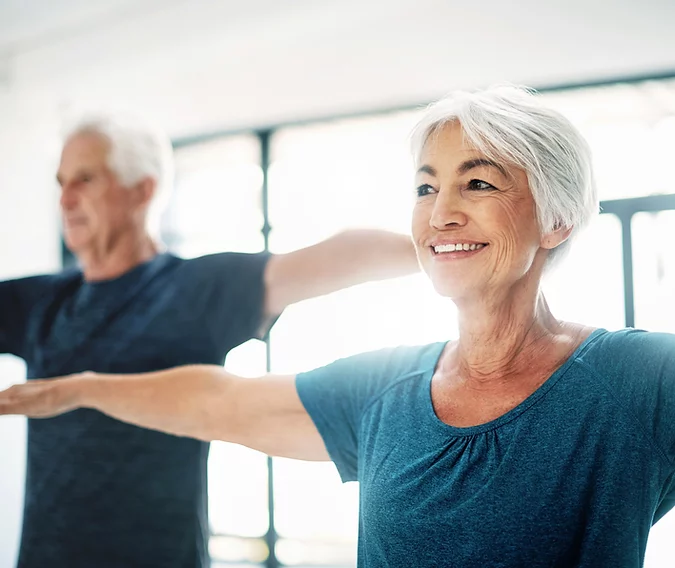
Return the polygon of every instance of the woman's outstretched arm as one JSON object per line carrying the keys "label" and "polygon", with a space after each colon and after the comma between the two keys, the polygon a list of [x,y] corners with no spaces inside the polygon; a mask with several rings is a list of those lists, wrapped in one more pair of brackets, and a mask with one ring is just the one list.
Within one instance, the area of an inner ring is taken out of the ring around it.
{"label": "woman's outstretched arm", "polygon": [[152,373],[121,375],[86,373],[61,378],[29,381],[0,392],[0,415],[19,414],[34,418],[48,418],[80,408],[94,409],[121,421],[170,434],[208,441],[222,440],[241,444],[274,456],[321,461],[330,459],[321,437],[301,402],[295,386],[295,376],[281,376],[269,375],[254,379],[237,377],[217,366],[191,365]]}

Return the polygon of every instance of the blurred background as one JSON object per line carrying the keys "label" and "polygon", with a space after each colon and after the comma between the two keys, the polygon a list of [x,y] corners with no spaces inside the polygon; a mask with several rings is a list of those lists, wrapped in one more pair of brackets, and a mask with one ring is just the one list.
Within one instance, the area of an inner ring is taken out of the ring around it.
{"label": "blurred background", "polygon": [[[370,226],[407,232],[414,188],[407,135],[424,105],[455,88],[476,88],[504,80],[535,87],[582,130],[593,147],[603,212],[547,284],[548,300],[557,316],[615,330],[625,325],[675,332],[675,180],[675,3],[671,0],[595,0],[503,1],[363,0],[231,1],[183,0],[0,0],[0,279],[57,270],[70,261],[60,237],[56,172],[64,119],[80,108],[132,109],[169,131],[176,151],[176,186],[162,223],[163,239],[172,250],[189,257],[217,251],[284,252],[318,241],[344,228]],[[229,444],[215,443],[210,458],[211,551],[215,566],[355,566],[358,486],[341,484],[332,465],[278,460]],[[389,345],[422,343],[451,337],[456,328],[453,308],[438,299],[420,275],[360,286],[289,308],[273,329],[268,344],[252,340],[231,353],[225,365],[236,373],[253,376],[264,372],[267,362],[276,373],[306,370],[353,353]],[[18,417],[0,420],[0,568],[14,565],[20,529],[25,455],[25,422]],[[650,568],[675,565],[675,517],[671,512],[652,531],[646,564]],[[22,379],[26,370],[20,360],[5,356],[0,357],[0,388]]]}

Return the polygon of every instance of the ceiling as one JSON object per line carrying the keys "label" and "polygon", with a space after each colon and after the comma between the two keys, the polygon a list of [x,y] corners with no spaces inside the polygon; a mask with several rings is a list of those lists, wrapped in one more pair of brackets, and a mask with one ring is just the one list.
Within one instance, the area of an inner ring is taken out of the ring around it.
{"label": "ceiling", "polygon": [[45,92],[60,104],[80,99],[119,100],[154,114],[180,131],[200,131],[210,124],[231,128],[427,102],[456,87],[476,87],[504,80],[542,87],[646,75],[675,74],[675,0],[546,0],[482,0],[478,2],[441,0],[187,0],[0,0],[0,85],[6,60],[5,98],[11,95],[16,104]]}

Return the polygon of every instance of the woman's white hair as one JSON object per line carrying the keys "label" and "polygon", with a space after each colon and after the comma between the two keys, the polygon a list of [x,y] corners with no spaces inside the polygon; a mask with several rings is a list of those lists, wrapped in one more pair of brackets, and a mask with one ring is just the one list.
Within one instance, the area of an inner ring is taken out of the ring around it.
{"label": "woman's white hair", "polygon": [[64,133],[65,141],[79,134],[92,134],[100,136],[109,143],[109,152],[107,156],[108,166],[123,187],[131,187],[145,178],[152,178],[156,184],[155,194],[148,215],[148,226],[151,232],[158,236],[161,216],[171,194],[173,183],[173,149],[169,138],[164,132],[148,123],[139,117],[128,113],[99,113],[82,116],[70,123]]}
{"label": "woman's white hair", "polygon": [[542,104],[541,99],[531,90],[511,85],[499,85],[482,91],[470,92],[459,91],[431,105],[412,132],[412,142],[415,165],[417,169],[426,142],[446,124],[455,122],[460,123],[466,142],[490,159],[507,167],[512,166],[525,170],[536,207],[537,220],[543,234],[559,227],[572,228],[569,240],[549,252],[548,265],[562,257],[574,237],[599,211],[598,197],[593,178],[590,148],[583,137],[567,118]]}

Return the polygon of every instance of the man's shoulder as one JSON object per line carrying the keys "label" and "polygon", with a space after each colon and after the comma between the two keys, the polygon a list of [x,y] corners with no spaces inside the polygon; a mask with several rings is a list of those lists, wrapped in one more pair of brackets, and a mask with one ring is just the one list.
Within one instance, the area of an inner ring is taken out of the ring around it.
{"label": "man's shoulder", "polygon": [[29,292],[41,292],[45,293],[52,289],[57,289],[77,281],[81,280],[82,276],[78,269],[72,268],[53,273],[49,273],[13,278],[2,281],[3,286],[10,287],[20,293],[23,291]]}
{"label": "man's shoulder", "polygon": [[193,278],[203,275],[207,277],[218,276],[224,277],[231,276],[242,279],[247,273],[255,273],[262,272],[269,259],[272,255],[267,252],[250,253],[242,252],[228,252],[230,251],[203,255],[191,258],[184,258],[173,255],[173,260],[178,268]]}
{"label": "man's shoulder", "polygon": [[237,263],[258,262],[262,259],[268,259],[272,254],[264,251],[254,252],[223,251],[223,252],[210,253],[189,258],[187,258],[171,254],[172,257],[182,264],[206,264]]}

